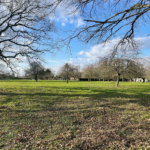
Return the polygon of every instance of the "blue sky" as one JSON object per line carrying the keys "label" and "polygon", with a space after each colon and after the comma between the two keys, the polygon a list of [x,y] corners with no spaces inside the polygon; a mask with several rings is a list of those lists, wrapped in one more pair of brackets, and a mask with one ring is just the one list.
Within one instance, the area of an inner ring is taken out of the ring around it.
{"label": "blue sky", "polygon": [[[59,51],[55,52],[54,56],[50,53],[46,53],[43,57],[46,61],[45,65],[44,63],[45,68],[50,68],[56,72],[54,73],[57,73],[59,69],[65,62],[69,62],[74,64],[76,65],[80,65],[82,69],[85,65],[93,62],[100,56],[103,56],[108,53],[111,48],[115,45],[118,40],[117,38],[113,40],[112,41],[112,42],[108,44],[104,47],[103,44],[91,45],[93,44],[86,44],[76,40],[76,39],[72,41],[70,46],[72,47],[71,52],[67,51],[68,50],[64,47]],[[69,16],[67,15],[68,13],[65,8],[61,7],[59,7],[56,12],[54,16],[50,16],[50,20],[51,18],[55,23],[57,27],[65,31],[77,29],[77,28],[82,27],[85,23],[82,18],[78,13],[74,16],[76,17],[74,19],[73,16]],[[135,38],[143,43],[143,44],[140,49],[142,49],[143,57],[145,57],[150,56],[150,36],[146,36],[149,34],[150,34],[150,25],[143,24],[145,25],[141,26],[137,32],[137,37],[135,37]],[[65,32],[64,33],[59,31],[58,34],[63,38],[67,37],[68,34]]]}
{"label": "blue sky", "polygon": [[[75,40],[71,43],[71,48],[72,46],[71,52],[68,52],[67,49],[63,48],[61,49],[63,50],[59,51],[53,56],[50,54],[46,54],[46,56],[45,57],[48,63],[44,67],[51,68],[56,71],[57,73],[59,69],[65,62],[69,62],[81,66],[81,68],[85,66],[86,64],[94,62],[97,58],[99,56],[103,56],[108,53],[108,51],[114,46],[117,41],[116,39],[109,44],[104,47],[103,48],[103,44],[91,45],[93,44],[86,44],[79,41]],[[137,39],[143,43],[143,46],[141,47],[143,55],[143,57],[148,56],[150,56],[150,36],[147,36],[148,31],[150,31],[148,26],[144,26],[141,30],[141,36],[138,36]],[[66,30],[70,28],[73,29],[77,28],[77,24],[76,23],[74,24],[67,22],[64,24],[63,25],[63,21],[59,20],[57,23],[58,26],[63,29]],[[66,36],[65,34],[64,37]]]}

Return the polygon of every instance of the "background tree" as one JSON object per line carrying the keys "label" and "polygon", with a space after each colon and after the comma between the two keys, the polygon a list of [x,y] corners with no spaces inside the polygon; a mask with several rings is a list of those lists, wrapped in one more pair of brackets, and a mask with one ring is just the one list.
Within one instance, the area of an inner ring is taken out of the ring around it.
{"label": "background tree", "polygon": [[72,74],[74,70],[74,66],[72,64],[66,63],[60,68],[59,75],[60,76],[66,79],[67,81],[68,84],[68,81]]}
{"label": "background tree", "polygon": [[54,76],[53,71],[52,73],[51,69],[47,69],[43,68],[40,70],[39,69],[38,76],[40,79],[44,79],[49,80],[47,79],[52,79]]}
{"label": "background tree", "polygon": [[44,78],[48,80],[49,79],[55,78],[54,77],[54,72],[50,69],[46,69],[45,72]]}
{"label": "background tree", "polygon": [[[102,59],[104,65],[111,68],[115,73],[115,74],[117,77],[117,86],[119,86],[119,83],[121,75],[125,74],[123,73],[128,73],[128,74],[132,71],[130,70],[134,67],[132,66],[133,64],[133,60],[138,58],[140,51],[138,48],[138,47],[134,49],[130,48],[132,47],[127,47],[126,45],[119,47],[122,49],[118,50],[114,49],[110,54]],[[133,68],[132,73],[134,70]],[[134,63],[136,63],[135,61]]]}
{"label": "background tree", "polygon": [[146,78],[150,79],[150,65],[148,65],[146,69]]}
{"label": "background tree", "polygon": [[95,64],[94,73],[95,75],[94,76],[99,79],[99,82],[102,77],[102,69],[99,62],[96,62]]}
{"label": "background tree", "polygon": [[73,70],[71,74],[71,75],[74,79],[75,80],[81,77],[80,66],[73,65]]}
{"label": "background tree", "polygon": [[34,78],[37,82],[38,80],[38,76],[44,68],[40,62],[36,61],[30,63],[30,68],[26,70],[25,69],[26,76],[34,76]]}
{"label": "background tree", "polygon": [[82,73],[82,77],[84,78],[88,78],[88,81],[91,81],[92,77],[93,79],[95,74],[94,71],[95,71],[94,64],[89,64],[83,68]]}
{"label": "background tree", "polygon": [[108,80],[109,82],[111,78],[112,79],[114,75],[114,71],[111,67],[106,65],[105,62],[106,61],[99,61],[98,67],[96,69],[97,72],[100,72],[99,75],[100,78],[104,80],[102,81]]}
{"label": "background tree", "polygon": [[142,78],[144,83],[145,81],[146,76],[145,73],[145,66],[144,68],[143,64],[136,60],[135,61],[131,60],[130,60],[129,64],[130,62],[127,72],[126,71],[123,75],[123,77],[130,80],[131,82],[133,78]]}

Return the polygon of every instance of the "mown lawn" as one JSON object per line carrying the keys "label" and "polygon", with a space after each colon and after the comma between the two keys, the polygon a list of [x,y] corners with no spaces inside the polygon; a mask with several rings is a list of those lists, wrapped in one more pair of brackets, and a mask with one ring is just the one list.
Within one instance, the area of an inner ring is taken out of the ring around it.
{"label": "mown lawn", "polygon": [[63,81],[40,81],[36,83],[35,81],[24,81],[0,81],[0,149],[16,150],[20,149],[33,150],[65,150],[72,149],[76,150],[113,149],[117,150],[120,149],[150,149],[150,83],[132,83],[122,82],[118,89],[115,82],[69,82],[69,84]]}

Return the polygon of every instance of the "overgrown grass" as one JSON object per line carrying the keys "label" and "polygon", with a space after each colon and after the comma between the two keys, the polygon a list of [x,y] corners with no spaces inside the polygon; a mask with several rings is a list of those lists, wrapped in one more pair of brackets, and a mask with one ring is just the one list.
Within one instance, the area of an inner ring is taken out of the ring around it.
{"label": "overgrown grass", "polygon": [[67,84],[63,81],[38,81],[40,82],[20,80],[21,81],[1,81],[0,84],[0,149],[8,149],[15,150],[22,149],[53,150],[57,149],[61,150],[70,149],[81,150],[92,149],[90,150],[99,149],[148,149],[150,146],[150,83],[131,83],[127,82],[121,83],[118,89],[115,82],[71,82]]}

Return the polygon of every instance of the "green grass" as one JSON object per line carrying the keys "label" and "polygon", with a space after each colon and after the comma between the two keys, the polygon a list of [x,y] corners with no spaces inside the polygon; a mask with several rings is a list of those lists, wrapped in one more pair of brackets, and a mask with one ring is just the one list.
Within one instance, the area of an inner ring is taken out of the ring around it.
{"label": "green grass", "polygon": [[69,82],[69,84],[63,81],[41,81],[37,82],[33,81],[13,81],[0,81],[0,149],[7,149],[16,150],[20,149],[43,150],[53,150],[57,149],[62,150],[67,149],[81,150],[92,149],[148,149],[150,146],[150,83],[133,83],[121,82],[118,89],[115,82]]}

